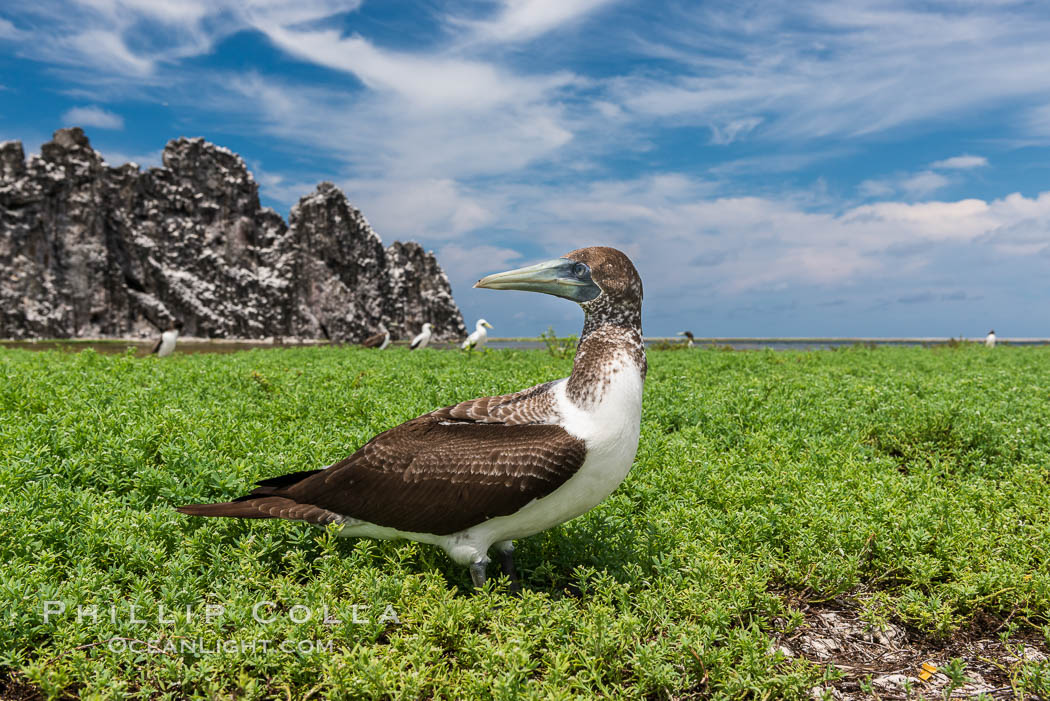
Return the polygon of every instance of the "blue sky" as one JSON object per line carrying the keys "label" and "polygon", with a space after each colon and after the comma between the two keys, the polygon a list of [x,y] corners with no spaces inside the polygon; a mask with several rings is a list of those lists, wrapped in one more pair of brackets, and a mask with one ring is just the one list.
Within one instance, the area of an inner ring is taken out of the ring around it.
{"label": "blue sky", "polygon": [[322,179],[335,181],[386,241],[412,239],[437,252],[469,325],[484,315],[501,335],[534,335],[551,325],[565,334],[578,331],[581,313],[562,300],[470,289],[477,277],[597,243],[620,247],[636,260],[646,288],[643,324],[648,335],[669,335],[686,328],[701,336],[980,336],[993,326],[1001,337],[1050,337],[1050,10],[1044,3],[1003,0],[940,2],[665,2],[661,0],[511,0],[496,2],[142,0],[14,1],[0,6],[0,139],[21,139],[31,154],[60,126],[81,125],[108,162],[155,165],[168,138],[199,135],[241,153],[260,184],[263,201],[283,214]]}

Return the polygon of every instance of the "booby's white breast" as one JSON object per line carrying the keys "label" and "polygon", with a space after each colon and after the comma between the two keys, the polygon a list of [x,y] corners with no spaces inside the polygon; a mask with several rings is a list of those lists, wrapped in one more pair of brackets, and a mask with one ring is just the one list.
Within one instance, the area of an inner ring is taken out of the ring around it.
{"label": "booby's white breast", "polygon": [[468,543],[487,544],[529,536],[570,520],[588,511],[609,496],[625,479],[633,463],[639,441],[643,383],[640,369],[625,353],[605,367],[608,379],[601,401],[592,408],[579,408],[566,395],[566,380],[561,380],[551,387],[562,419],[560,424],[570,434],[584,441],[587,448],[587,457],[578,472],[548,496],[533,501],[514,514],[495,518],[473,527],[458,536]]}
{"label": "booby's white breast", "polygon": [[175,349],[178,332],[176,331],[170,330],[162,333],[161,345],[157,353],[158,357],[162,357],[170,355]]}
{"label": "booby's white breast", "polygon": [[432,332],[429,328],[423,328],[425,329],[414,338],[411,344],[411,348],[420,349],[426,348],[431,338]]}
{"label": "booby's white breast", "polygon": [[461,346],[461,348],[466,349],[473,347],[480,348],[486,344],[487,340],[487,329],[483,326],[479,325],[473,333],[471,333]]}
{"label": "booby's white breast", "polygon": [[608,497],[626,479],[636,454],[640,432],[643,380],[640,369],[625,352],[613,359],[604,369],[609,380],[599,403],[589,408],[582,408],[573,403],[566,394],[567,378],[553,383],[548,391],[553,393],[561,425],[569,434],[585,442],[588,455],[577,473],[549,495],[532,501],[514,514],[494,518],[460,532],[448,535],[410,533],[350,518],[346,519],[340,535],[391,539],[404,538],[440,546],[459,564],[469,564],[485,553],[493,543],[513,540],[535,534],[583,514]]}

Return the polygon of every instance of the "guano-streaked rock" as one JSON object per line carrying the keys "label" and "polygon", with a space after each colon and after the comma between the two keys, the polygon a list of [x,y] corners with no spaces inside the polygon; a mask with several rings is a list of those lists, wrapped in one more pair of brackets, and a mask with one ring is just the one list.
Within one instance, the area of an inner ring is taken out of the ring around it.
{"label": "guano-streaked rock", "polygon": [[258,187],[239,155],[198,138],[170,140],[163,152],[163,167],[140,171],[136,164],[109,167],[78,127],[60,130],[26,162],[20,141],[0,142],[0,338],[150,337],[174,318],[183,319],[186,336],[230,338],[300,337],[358,342],[385,325],[396,339],[412,335],[428,320],[439,337],[450,339],[465,334],[462,317],[452,297],[449,282],[434,257],[416,244],[396,242],[387,249],[362,215],[332,183],[323,183],[292,208],[289,223],[259,202]]}

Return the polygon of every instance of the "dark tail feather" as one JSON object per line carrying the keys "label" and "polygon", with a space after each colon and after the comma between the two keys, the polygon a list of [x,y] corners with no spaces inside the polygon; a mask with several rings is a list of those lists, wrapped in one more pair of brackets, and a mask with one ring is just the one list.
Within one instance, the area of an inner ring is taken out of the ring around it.
{"label": "dark tail feather", "polygon": [[186,515],[210,517],[263,518],[277,518],[303,521],[322,525],[345,522],[345,517],[321,507],[310,504],[303,504],[287,498],[278,496],[271,496],[263,494],[242,497],[232,502],[188,505],[177,507],[177,511]]}
{"label": "dark tail feather", "polygon": [[240,497],[230,502],[186,505],[177,507],[178,512],[188,515],[210,517],[267,518],[282,518],[327,523],[337,518],[335,514],[308,504],[301,504],[280,494],[282,491],[317,473],[322,470],[305,470],[259,481],[256,488],[248,495]]}
{"label": "dark tail feather", "polygon": [[239,501],[222,503],[200,504],[187,505],[176,507],[177,512],[187,515],[209,517],[269,518],[274,518],[275,516],[259,509],[257,504],[246,499],[245,501]]}
{"label": "dark tail feather", "polygon": [[300,471],[279,476],[262,480],[256,483],[258,488],[252,491],[252,495],[268,494],[273,493],[273,490],[289,487],[321,471],[323,471],[319,469]]}

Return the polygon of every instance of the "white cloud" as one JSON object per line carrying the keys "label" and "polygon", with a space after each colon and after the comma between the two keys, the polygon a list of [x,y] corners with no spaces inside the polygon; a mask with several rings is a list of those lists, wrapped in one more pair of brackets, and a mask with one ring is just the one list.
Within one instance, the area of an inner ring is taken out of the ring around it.
{"label": "white cloud", "polygon": [[907,193],[915,197],[925,197],[948,185],[950,181],[948,178],[940,174],[927,170],[915,174],[905,179],[900,183],[900,187]]}
{"label": "white cloud", "polygon": [[999,250],[1013,256],[1019,256],[1050,255],[1050,211],[1033,212],[1031,217],[1021,219],[995,228],[981,235],[978,240],[994,246]]}
{"label": "white cloud", "polygon": [[567,73],[537,78],[520,77],[499,69],[491,63],[431,54],[418,55],[380,49],[361,36],[343,37],[336,31],[296,31],[274,24],[259,24],[255,26],[268,35],[276,44],[288,52],[328,67],[351,73],[372,89],[391,92],[410,102],[415,109],[422,107],[434,109],[484,111],[503,104],[533,101],[547,92],[568,85],[574,79]]}
{"label": "white cloud", "polygon": [[123,129],[125,120],[119,115],[96,106],[72,107],[62,115],[63,122],[69,126],[93,127],[117,130]]}
{"label": "white cloud", "polygon": [[493,213],[490,209],[496,202],[483,200],[458,183],[449,179],[414,180],[354,179],[340,181],[339,185],[353,202],[363,211],[367,212],[370,221],[385,242],[400,239],[436,241],[459,238],[466,232],[479,229],[493,222]]}
{"label": "white cloud", "polygon": [[[880,132],[905,124],[930,123],[948,114],[954,118],[993,108],[1013,100],[1040,98],[1050,91],[1050,18],[1037,7],[1019,5],[1009,10],[976,4],[962,10],[948,3],[934,2],[922,6],[891,0],[843,0],[834,4],[805,0],[797,3],[764,5],[760,16],[742,4],[688,4],[661,23],[662,33],[648,32],[635,48],[677,67],[663,73],[653,70],[614,79],[612,88],[618,100],[640,118],[701,125],[726,123],[760,114],[764,117],[762,136],[769,139],[851,137]],[[966,75],[965,89],[960,89],[959,76]]]}
{"label": "white cloud", "polygon": [[880,198],[892,196],[896,191],[896,187],[885,180],[873,179],[868,179],[861,182],[858,188],[861,195],[868,198]]}
{"label": "white cloud", "polygon": [[[648,299],[680,300],[691,295],[717,295],[721,297],[789,289],[819,288],[845,290],[872,283],[896,289],[931,267],[948,251],[963,246],[980,246],[979,258],[1050,254],[1050,191],[1031,199],[1017,194],[995,200],[966,199],[942,202],[882,202],[854,207],[839,213],[808,211],[789,199],[711,196],[711,183],[680,175],[667,175],[563,187],[519,188],[504,194],[510,208],[494,213],[497,221],[513,222],[517,240],[527,240],[550,255],[560,255],[570,248],[589,245],[612,245],[627,251],[641,269]],[[472,250],[474,244],[486,245],[487,229],[464,233],[454,249]]]}
{"label": "white cloud", "polygon": [[453,110],[436,116],[389,95],[310,88],[277,83],[260,76],[227,76],[198,97],[214,108],[240,114],[245,121],[292,143],[309,145],[329,158],[340,159],[358,177],[365,175],[395,182],[512,173],[551,155],[574,138],[561,107],[525,94],[507,97],[508,102],[482,110]]}
{"label": "white cloud", "polygon": [[1034,134],[1044,137],[1050,137],[1050,104],[1030,108],[1024,118],[1024,123],[1028,130]]}
{"label": "white cloud", "polygon": [[477,38],[494,42],[525,41],[577,21],[587,14],[605,5],[609,4],[610,0],[503,0],[501,11],[491,20],[470,22],[458,20],[452,21],[472,27]]}
{"label": "white cloud", "polygon": [[42,29],[20,31],[15,37],[25,55],[65,67],[83,81],[104,83],[114,76],[135,83],[155,82],[155,74],[174,61],[207,53],[223,38],[251,27],[256,23],[271,25],[311,23],[356,9],[361,0],[305,0],[293,4],[260,0],[241,2],[237,0],[188,0],[177,2],[156,2],[152,0],[38,0],[15,8],[28,24]]}
{"label": "white cloud", "polygon": [[744,118],[735,119],[723,125],[710,125],[712,136],[711,140],[713,144],[722,145],[726,145],[731,143],[753,131],[763,120],[757,117],[742,117]]}
{"label": "white cloud", "polygon": [[987,157],[966,154],[937,161],[930,164],[930,168],[935,169],[971,169],[988,165],[988,161]]}
{"label": "white cloud", "polygon": [[947,175],[931,170],[923,170],[916,173],[898,173],[892,177],[870,178],[863,180],[857,189],[861,196],[867,198],[878,198],[882,199],[896,195],[903,195],[911,199],[923,199],[952,184],[952,180]]}
{"label": "white cloud", "polygon": [[495,272],[523,265],[521,254],[510,248],[481,244],[467,247],[456,243],[449,243],[440,248],[436,255],[446,273],[457,289],[466,289],[488,272]]}
{"label": "white cloud", "polygon": [[[276,137],[278,147],[324,164],[320,176],[338,182],[386,240],[409,238],[438,243],[440,259],[456,282],[476,278],[479,257],[491,271],[527,262],[514,248],[558,255],[581,244],[604,243],[624,248],[642,266],[649,298],[702,298],[698,290],[737,294],[797,287],[848,288],[867,280],[893,285],[930,268],[950,247],[975,246],[994,256],[1046,255],[1040,236],[1050,219],[1050,197],[924,201],[987,159],[966,154],[860,183],[860,194],[885,201],[850,207],[828,195],[838,183],[818,181],[809,195],[726,185],[732,176],[808,169],[818,159],[862,152],[866,136],[904,125],[930,126],[1005,105],[1045,104],[1050,88],[1050,16],[1025,3],[1005,13],[976,2],[961,8],[936,0],[918,7],[900,0],[853,0],[764,4],[761,13],[733,3],[679,3],[653,22],[607,22],[564,43],[564,34],[615,10],[604,0],[522,1],[488,4],[484,17],[438,17],[439,29],[429,44],[384,44],[351,16],[360,0],[153,2],[149,0],[38,0],[11,16],[20,27],[48,27],[14,39],[22,54],[77,72],[78,102],[105,102],[122,91],[144,100],[162,95],[181,114],[218,115],[241,132]],[[182,59],[204,54],[229,35],[247,30],[261,32],[279,51],[332,71],[321,85],[262,75],[222,73]],[[698,147],[708,133],[734,160],[706,167],[701,159],[690,173],[656,172],[665,156],[647,141],[667,126],[694,127]],[[266,196],[288,203],[309,192],[316,180],[253,168]],[[1017,129],[1040,138],[1050,137],[1050,107],[1020,107]],[[617,54],[588,75],[594,55],[579,53],[578,44],[600,41]],[[638,177],[609,179],[624,162],[638,163]],[[780,149],[745,149],[740,141],[779,143]],[[120,117],[94,107],[113,126]],[[0,22],[0,37],[19,31]],[[108,150],[111,160],[130,158]]]}
{"label": "white cloud", "polygon": [[154,60],[137,54],[129,49],[124,38],[119,32],[101,29],[86,30],[65,38],[56,48],[100,69],[133,76],[145,76],[153,72]]}
{"label": "white cloud", "polygon": [[0,18],[0,39],[14,39],[19,38],[20,34],[19,30],[9,21],[3,18]]}
{"label": "white cloud", "polygon": [[831,149],[812,149],[801,152],[771,153],[767,152],[757,156],[751,156],[724,161],[710,168],[708,172],[714,175],[723,176],[730,176],[748,174],[781,173],[799,171],[817,162],[845,156],[851,153],[851,149],[841,148]]}
{"label": "white cloud", "polygon": [[925,198],[951,184],[953,180],[942,174],[928,169],[915,173],[896,174],[894,177],[866,179],[859,184],[857,189],[861,196],[867,198],[887,198],[898,194],[906,196],[912,199],[920,199]]}

